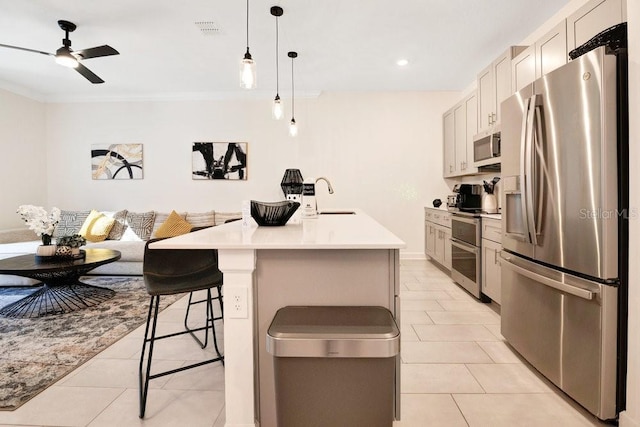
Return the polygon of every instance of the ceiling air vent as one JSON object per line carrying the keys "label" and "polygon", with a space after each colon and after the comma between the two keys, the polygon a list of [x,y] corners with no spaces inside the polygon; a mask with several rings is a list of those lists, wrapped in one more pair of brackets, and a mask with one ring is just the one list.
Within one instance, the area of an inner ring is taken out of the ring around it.
{"label": "ceiling air vent", "polygon": [[212,36],[216,35],[220,33],[220,29],[218,25],[215,21],[198,21],[194,23],[204,36]]}

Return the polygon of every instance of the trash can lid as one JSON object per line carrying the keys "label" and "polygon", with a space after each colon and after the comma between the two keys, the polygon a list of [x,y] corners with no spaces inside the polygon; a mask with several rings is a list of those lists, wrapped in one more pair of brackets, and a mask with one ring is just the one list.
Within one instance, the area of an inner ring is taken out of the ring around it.
{"label": "trash can lid", "polygon": [[385,358],[397,356],[400,349],[400,333],[391,313],[386,308],[373,306],[288,306],[278,310],[268,330],[266,339],[267,351],[275,357],[367,358]]}

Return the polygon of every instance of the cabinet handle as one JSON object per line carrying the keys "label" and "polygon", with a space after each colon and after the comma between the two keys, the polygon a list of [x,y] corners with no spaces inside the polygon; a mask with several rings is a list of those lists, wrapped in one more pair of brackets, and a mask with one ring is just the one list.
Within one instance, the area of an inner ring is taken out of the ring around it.
{"label": "cabinet handle", "polygon": [[497,121],[497,115],[494,111],[494,113],[492,113],[492,122],[494,125]]}
{"label": "cabinet handle", "polygon": [[498,258],[498,254],[501,252],[497,250],[494,250],[494,264],[497,265],[499,264]]}
{"label": "cabinet handle", "polygon": [[491,122],[491,113],[489,113],[488,116],[488,125],[489,125],[493,124]]}

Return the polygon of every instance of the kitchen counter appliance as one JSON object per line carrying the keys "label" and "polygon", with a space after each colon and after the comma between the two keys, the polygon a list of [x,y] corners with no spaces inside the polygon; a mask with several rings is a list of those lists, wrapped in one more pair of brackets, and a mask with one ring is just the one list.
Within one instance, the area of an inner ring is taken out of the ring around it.
{"label": "kitchen counter appliance", "polygon": [[513,347],[539,371],[580,404],[600,419],[611,420],[624,408],[626,350],[627,228],[628,196],[628,121],[626,75],[626,49],[612,50],[602,45],[529,85],[502,103],[502,223],[503,227],[501,333]]}
{"label": "kitchen counter appliance", "polygon": [[480,212],[482,205],[482,195],[483,189],[482,185],[476,184],[456,184],[453,189],[454,195],[448,197],[448,207],[450,207],[454,198],[455,200],[453,209],[465,212]]}

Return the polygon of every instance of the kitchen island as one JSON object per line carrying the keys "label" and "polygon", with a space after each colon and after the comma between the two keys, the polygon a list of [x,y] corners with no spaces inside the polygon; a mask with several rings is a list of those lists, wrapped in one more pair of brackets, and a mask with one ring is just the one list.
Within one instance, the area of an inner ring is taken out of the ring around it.
{"label": "kitchen island", "polygon": [[[276,425],[273,367],[273,358],[266,350],[266,332],[277,310],[282,307],[292,305],[382,306],[389,309],[399,324],[399,249],[405,246],[404,242],[363,212],[356,209],[355,213],[320,214],[317,219],[307,219],[281,227],[245,227],[238,221],[153,243],[150,247],[154,249],[218,249],[219,269],[224,273],[224,294],[226,305],[224,316],[225,395],[226,427],[254,426],[269,427]],[[399,361],[398,357],[396,373],[396,418],[399,418]]]}

